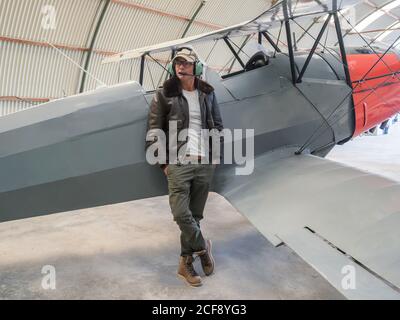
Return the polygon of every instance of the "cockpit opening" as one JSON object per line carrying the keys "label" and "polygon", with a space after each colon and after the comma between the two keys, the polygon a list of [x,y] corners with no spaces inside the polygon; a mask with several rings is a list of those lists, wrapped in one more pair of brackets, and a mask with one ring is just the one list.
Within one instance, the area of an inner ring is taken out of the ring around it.
{"label": "cockpit opening", "polygon": [[249,59],[245,66],[244,70],[247,71],[253,70],[266,65],[269,63],[269,56],[268,56],[262,51],[258,51]]}

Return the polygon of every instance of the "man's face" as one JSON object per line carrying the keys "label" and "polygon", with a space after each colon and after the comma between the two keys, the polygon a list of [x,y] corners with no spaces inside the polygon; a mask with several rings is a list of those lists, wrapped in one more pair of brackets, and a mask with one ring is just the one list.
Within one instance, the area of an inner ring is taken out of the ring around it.
{"label": "man's face", "polygon": [[182,80],[182,79],[186,79],[190,78],[190,76],[181,74],[181,73],[193,75],[193,68],[194,64],[193,62],[189,62],[184,59],[179,57],[180,58],[176,58],[174,62],[175,64],[175,69],[177,77]]}

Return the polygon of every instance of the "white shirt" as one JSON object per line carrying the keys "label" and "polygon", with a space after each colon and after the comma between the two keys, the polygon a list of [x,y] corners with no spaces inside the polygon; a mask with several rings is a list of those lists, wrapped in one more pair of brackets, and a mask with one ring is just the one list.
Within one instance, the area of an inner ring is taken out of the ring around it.
{"label": "white shirt", "polygon": [[183,90],[182,88],[182,92],[188,103],[189,109],[189,117],[190,115],[189,125],[188,140],[186,152],[187,155],[201,156],[205,156],[205,151],[204,141],[201,137],[201,131],[202,127],[201,122],[201,113],[199,101],[199,97],[198,90],[191,91]]}

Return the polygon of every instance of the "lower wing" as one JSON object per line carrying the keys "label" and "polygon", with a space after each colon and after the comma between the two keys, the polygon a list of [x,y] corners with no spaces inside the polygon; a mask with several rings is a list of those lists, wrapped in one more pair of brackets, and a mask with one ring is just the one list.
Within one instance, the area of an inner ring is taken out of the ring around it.
{"label": "lower wing", "polygon": [[293,249],[347,297],[357,299],[372,299],[381,298],[400,299],[400,184],[392,180],[311,155],[293,155],[293,149],[287,148],[259,156],[255,159],[254,172],[248,176],[235,175],[234,167],[221,169],[216,180],[215,191],[221,194],[237,208],[269,240],[276,245],[284,243]]}

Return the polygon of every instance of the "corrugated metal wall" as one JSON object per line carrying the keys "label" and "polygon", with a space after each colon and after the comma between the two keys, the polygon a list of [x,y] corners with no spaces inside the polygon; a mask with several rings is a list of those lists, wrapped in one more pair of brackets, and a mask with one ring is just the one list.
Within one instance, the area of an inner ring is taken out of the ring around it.
{"label": "corrugated metal wall", "polygon": [[[1,115],[23,109],[33,104],[19,101],[6,101],[8,96],[30,99],[37,98],[57,98],[78,93],[82,79],[82,71],[58,52],[47,45],[47,41],[62,47],[60,51],[81,66],[85,64],[96,28],[99,27],[88,67],[89,73],[109,85],[130,80],[137,80],[139,75],[139,60],[125,61],[120,64],[102,65],[100,61],[110,54],[174,39],[181,38],[190,20],[201,4],[201,0],[111,0],[103,19],[100,24],[100,17],[107,0],[0,0],[0,109]],[[271,0],[209,0],[204,5],[186,34],[188,36],[207,32],[253,18],[270,7]],[[211,67],[224,73],[236,70],[239,66],[236,61],[232,67],[232,55],[222,41],[216,43],[203,43],[194,46],[202,58]],[[367,0],[359,3],[350,18],[355,25],[386,4],[393,3],[393,0]],[[144,87],[149,90],[159,85],[165,77],[165,72],[157,63],[147,60],[144,78]],[[370,25],[381,28],[391,25],[397,20],[392,16],[400,13],[399,6],[395,6]],[[99,85],[91,76],[87,76],[83,90],[93,90]],[[327,40],[327,45],[336,43],[335,30],[331,25]],[[301,49],[309,47],[313,40],[305,35],[298,45]],[[164,66],[169,58],[169,53],[154,55]],[[293,31],[298,39],[304,31],[298,26],[292,24]],[[303,28],[306,28],[313,22],[311,17],[300,21]],[[319,31],[323,20],[313,25],[310,30],[315,34]],[[275,41],[280,28],[274,28],[271,32]],[[354,37],[350,35],[346,38],[346,43],[354,43]],[[244,38],[233,39],[238,46],[242,45]],[[281,44],[284,49],[286,40],[282,33]],[[246,53],[240,53],[241,57],[246,61]],[[386,39],[392,39],[394,34],[389,34]]]}
{"label": "corrugated metal wall", "polygon": [[30,108],[34,107],[40,104],[40,103],[35,102],[21,101],[0,101],[0,116],[4,116]]}
{"label": "corrugated metal wall", "polygon": [[[0,36],[11,40],[5,41],[0,41],[0,97],[8,96],[25,98],[56,98],[75,94],[80,75],[79,69],[54,49],[50,47],[46,42],[78,48],[86,48],[88,40],[92,31],[92,25],[98,13],[98,8],[101,0],[0,0]],[[3,115],[12,112],[24,109],[38,104],[37,102],[32,103],[13,101],[5,101],[0,98],[0,110]],[[81,66],[85,52],[81,50],[75,50],[61,49],[62,52]]]}
{"label": "corrugated metal wall", "polygon": [[[2,44],[2,53],[0,56],[0,67],[3,81],[0,88],[1,96],[14,96],[41,98],[42,97],[60,97],[75,94],[76,86],[76,82],[78,79],[79,69],[52,48],[34,46],[15,43],[6,42]],[[79,64],[82,57],[82,52],[66,50],[61,51]]]}
{"label": "corrugated metal wall", "polygon": [[[27,39],[35,41],[44,41],[46,38],[49,42],[83,47],[87,44],[88,33],[101,0],[1,0],[1,4],[0,35],[22,39]],[[55,29],[52,28],[51,19],[46,19],[54,16],[51,8],[54,8],[54,13]]]}

